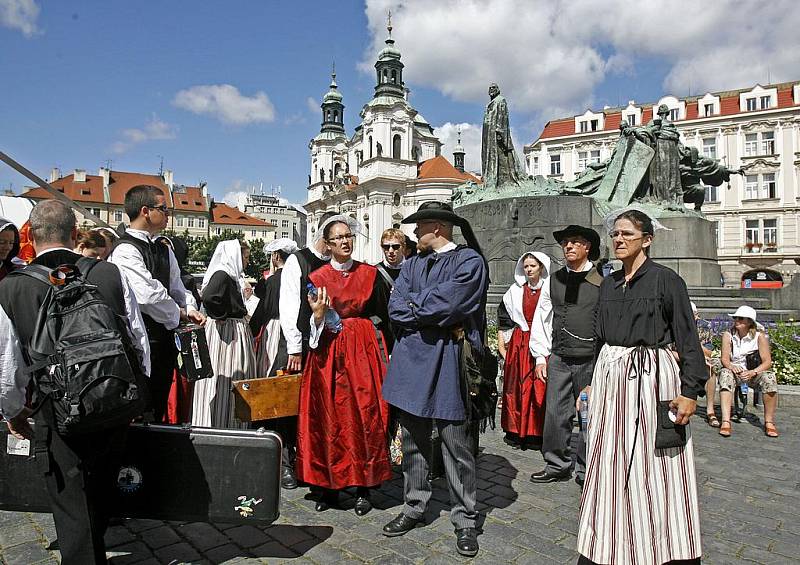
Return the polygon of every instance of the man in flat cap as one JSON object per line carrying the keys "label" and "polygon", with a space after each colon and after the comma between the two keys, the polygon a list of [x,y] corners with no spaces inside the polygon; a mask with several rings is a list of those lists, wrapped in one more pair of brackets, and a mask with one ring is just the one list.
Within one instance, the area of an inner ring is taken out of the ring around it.
{"label": "man in flat cap", "polygon": [[[456,215],[448,203],[429,202],[421,205],[417,212],[402,221],[406,224],[416,223],[415,232],[419,254],[405,261],[390,298],[389,313],[397,334],[390,365],[382,389],[385,400],[397,409],[402,430],[404,493],[405,504],[401,514],[384,526],[383,532],[387,537],[403,535],[421,523],[431,492],[428,476],[430,466],[432,426],[435,426],[442,441],[442,452],[451,501],[451,519],[455,527],[457,552],[471,557],[478,553],[476,521],[476,468],[469,405],[465,402],[461,368],[461,356],[463,339],[482,355],[485,324],[485,303],[488,286],[488,269],[469,225],[464,219]],[[453,228],[458,225],[470,246],[456,245],[453,241]]]}
{"label": "man in flat cap", "polygon": [[[572,473],[572,434],[576,401],[581,390],[590,383],[594,364],[594,316],[602,277],[593,264],[600,257],[600,237],[596,231],[582,226],[572,225],[553,233],[554,240],[562,246],[566,265],[555,272],[544,287],[532,326],[530,347],[536,362],[535,377],[547,382],[545,419],[542,452],[546,465],[543,470],[532,474],[530,480],[535,483],[546,483],[569,480]],[[586,447],[582,434],[578,434],[576,474],[575,481],[582,488],[584,480]]]}

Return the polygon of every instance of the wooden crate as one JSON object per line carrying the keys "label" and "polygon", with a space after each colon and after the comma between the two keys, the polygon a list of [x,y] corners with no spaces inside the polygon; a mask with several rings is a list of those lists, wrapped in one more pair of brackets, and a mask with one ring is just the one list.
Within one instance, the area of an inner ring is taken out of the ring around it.
{"label": "wooden crate", "polygon": [[302,374],[291,375],[233,381],[235,400],[235,415],[239,420],[247,422],[297,415],[299,410],[299,397]]}

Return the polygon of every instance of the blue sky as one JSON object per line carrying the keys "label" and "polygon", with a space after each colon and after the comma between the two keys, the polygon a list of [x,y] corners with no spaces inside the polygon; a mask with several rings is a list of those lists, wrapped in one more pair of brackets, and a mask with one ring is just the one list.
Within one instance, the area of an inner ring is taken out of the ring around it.
{"label": "blue sky", "polygon": [[[599,12],[595,2],[584,0],[563,4],[509,0],[329,2],[281,2],[251,1],[208,2],[0,0],[0,79],[3,85],[0,112],[0,148],[45,178],[52,166],[66,173],[81,167],[93,174],[110,159],[117,170],[157,173],[161,158],[180,184],[206,181],[216,199],[252,184],[283,186],[283,195],[302,204],[308,171],[308,142],[319,130],[318,102],[328,87],[331,60],[336,59],[337,81],[344,96],[348,134],[357,123],[359,109],[372,96],[373,76],[369,69],[385,36],[385,10],[393,8],[396,43],[403,54],[412,103],[452,146],[452,124],[464,124],[469,164],[475,165],[487,83],[497,80],[509,100],[517,144],[533,142],[546,120],[626,101],[652,102],[667,92],[677,95],[749,86],[759,81],[800,79],[792,54],[797,52],[797,10],[791,2],[774,1],[759,25],[740,13],[743,2],[719,1],[697,20],[668,33],[656,34],[665,19],[654,2],[645,14],[636,2],[611,1]],[[18,193],[29,181],[0,164],[0,190],[12,186]],[[729,29],[739,24],[751,35],[749,55],[743,55]],[[693,3],[679,1],[662,4],[670,11],[689,10]],[[718,24],[725,17],[728,33]]]}

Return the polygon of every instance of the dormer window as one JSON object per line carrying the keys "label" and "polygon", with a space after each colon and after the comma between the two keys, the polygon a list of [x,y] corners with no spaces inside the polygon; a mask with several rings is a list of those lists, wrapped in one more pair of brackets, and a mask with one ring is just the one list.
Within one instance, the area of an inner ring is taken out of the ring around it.
{"label": "dormer window", "polygon": [[637,118],[636,114],[631,113],[626,116],[626,120],[629,125],[633,126],[637,125]]}
{"label": "dormer window", "polygon": [[676,108],[671,108],[670,111],[669,117],[670,121],[675,121],[679,120],[680,109]]}
{"label": "dormer window", "polygon": [[714,113],[714,105],[712,104],[705,104],[704,107],[704,117],[709,117],[713,115]]}
{"label": "dormer window", "polygon": [[580,124],[580,131],[581,133],[585,133],[589,131],[589,123],[586,121],[581,121]]}
{"label": "dormer window", "polygon": [[760,108],[763,109],[768,109],[771,105],[771,96],[766,95],[768,96],[761,96],[760,99]]}
{"label": "dormer window", "polygon": [[746,105],[747,111],[753,111],[757,110],[756,99],[756,98],[752,97],[754,98],[747,98],[746,101]]}

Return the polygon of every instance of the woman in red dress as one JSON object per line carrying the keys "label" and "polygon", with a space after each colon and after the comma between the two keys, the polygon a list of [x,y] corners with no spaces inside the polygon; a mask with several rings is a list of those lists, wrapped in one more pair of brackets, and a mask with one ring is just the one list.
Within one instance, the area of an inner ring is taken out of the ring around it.
{"label": "woman in red dress", "polygon": [[[334,216],[320,229],[332,256],[330,263],[311,273],[309,279],[317,289],[316,300],[310,292],[309,300],[312,310],[310,349],[304,368],[300,394],[297,445],[297,479],[322,490],[315,510],[322,511],[337,504],[339,490],[356,486],[355,514],[364,516],[371,508],[369,490],[392,477],[388,452],[388,406],[381,396],[381,389],[388,362],[387,350],[383,329],[388,321],[386,286],[377,274],[376,268],[353,260],[351,256],[357,223],[346,216]],[[341,317],[340,328],[325,319],[329,307]],[[371,318],[381,320],[376,327]]]}
{"label": "woman in red dress", "polygon": [[498,308],[498,349],[504,361],[503,400],[501,418],[501,425],[506,434],[505,441],[516,448],[540,448],[544,424],[546,383],[534,377],[535,362],[529,347],[532,323],[542,290],[548,282],[550,258],[542,252],[527,252],[518,260],[515,271],[515,284],[511,285]]}

